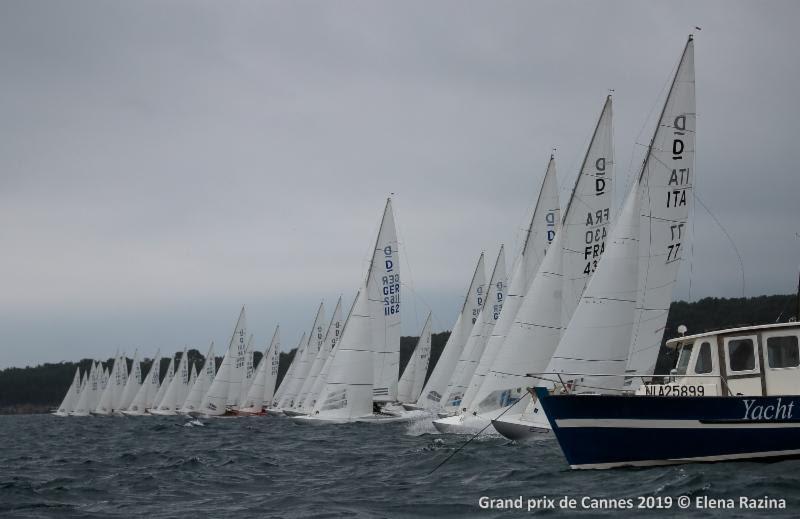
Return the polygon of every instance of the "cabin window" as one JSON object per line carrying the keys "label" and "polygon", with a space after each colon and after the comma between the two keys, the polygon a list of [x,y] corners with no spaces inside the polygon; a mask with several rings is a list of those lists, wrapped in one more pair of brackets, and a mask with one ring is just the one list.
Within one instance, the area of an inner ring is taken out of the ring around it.
{"label": "cabin window", "polygon": [[777,337],[770,337],[767,339],[768,361],[770,368],[787,368],[798,367],[800,364],[800,352],[798,346],[798,340],[797,336],[781,336]]}
{"label": "cabin window", "polygon": [[712,372],[712,361],[711,344],[708,342],[703,342],[698,353],[695,369],[695,374],[706,374]]}
{"label": "cabin window", "polygon": [[751,371],[755,369],[755,353],[752,339],[747,338],[743,339],[733,339],[728,342],[728,348],[729,362],[731,371]]}
{"label": "cabin window", "polygon": [[685,375],[689,362],[693,348],[693,344],[689,344],[684,346],[681,350],[676,367],[676,371],[678,375]]}

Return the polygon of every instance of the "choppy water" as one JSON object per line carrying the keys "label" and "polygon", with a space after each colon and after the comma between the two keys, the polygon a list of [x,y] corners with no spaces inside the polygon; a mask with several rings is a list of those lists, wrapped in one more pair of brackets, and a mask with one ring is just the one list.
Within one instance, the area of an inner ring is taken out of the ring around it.
{"label": "choppy water", "polygon": [[[431,476],[430,469],[465,441],[465,437],[437,434],[428,423],[303,427],[283,418],[263,417],[203,420],[204,426],[185,427],[187,419],[163,417],[121,418],[63,418],[40,416],[0,416],[0,516],[17,517],[450,517],[505,517],[530,515],[526,509],[511,512],[479,509],[479,497],[580,497],[587,496],[620,498],[693,496],[706,495],[717,498],[766,496],[787,498],[787,510],[777,513],[792,516],[800,515],[800,460],[775,463],[733,463],[603,471],[569,471],[554,440],[520,445],[495,436],[474,441]],[[752,511],[705,511],[697,515],[750,516]],[[675,515],[681,511],[674,505],[662,515]],[[544,515],[561,515],[565,512],[549,510]],[[620,514],[615,510],[602,513],[609,516]]]}

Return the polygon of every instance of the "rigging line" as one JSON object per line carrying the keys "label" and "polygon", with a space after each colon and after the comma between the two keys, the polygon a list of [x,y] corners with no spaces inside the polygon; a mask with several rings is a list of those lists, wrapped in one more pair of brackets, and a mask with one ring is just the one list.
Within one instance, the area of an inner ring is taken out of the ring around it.
{"label": "rigging line", "polygon": [[[413,274],[411,268],[411,262],[405,245],[406,243],[396,214],[393,214],[398,238],[398,246],[401,255],[405,256],[406,263],[406,267],[408,271],[409,282],[406,286],[410,286],[412,293],[416,294],[413,288],[414,284]],[[415,330],[419,330],[419,318],[416,298],[413,302],[415,322]],[[403,283],[404,276],[401,276],[401,285],[405,284]],[[393,192],[392,196],[396,199],[397,195]],[[427,310],[431,311],[429,305]],[[399,247],[402,242],[403,246]],[[401,306],[402,304],[402,298],[401,300]]]}
{"label": "rigging line", "polygon": [[737,257],[740,266],[742,281],[741,280],[742,288],[742,297],[745,297],[745,272],[742,257],[734,241],[728,232],[722,224],[706,205],[699,196],[696,188],[692,190],[695,198],[711,217],[720,228],[729,241]]}
{"label": "rigging line", "polygon": [[[689,257],[689,269],[688,292],[688,300],[692,302],[691,292],[692,294],[693,274],[694,251],[695,239],[695,226],[697,218],[696,215],[696,206],[695,195],[692,198],[691,216],[692,223],[691,230],[691,234],[689,242],[690,246]],[[697,186],[697,182],[696,179],[693,183],[692,195],[696,194]]]}
{"label": "rigging line", "polygon": [[[435,468],[428,473],[428,475],[431,475],[465,447],[492,425],[491,420],[488,425],[487,425],[474,435],[435,467]],[[524,398],[520,398],[499,415],[494,419],[498,419],[501,417],[514,407],[520,402],[524,400]]]}

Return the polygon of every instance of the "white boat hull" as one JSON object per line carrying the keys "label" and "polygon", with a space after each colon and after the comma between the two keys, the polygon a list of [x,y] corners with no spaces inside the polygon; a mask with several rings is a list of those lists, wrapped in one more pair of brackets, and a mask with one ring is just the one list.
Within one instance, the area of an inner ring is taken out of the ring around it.
{"label": "white boat hull", "polygon": [[537,425],[528,420],[522,420],[520,415],[513,415],[511,416],[504,416],[498,419],[492,420],[492,425],[497,432],[506,438],[517,441],[522,441],[534,439],[541,439],[554,438],[551,429]]}
{"label": "white boat hull", "polygon": [[433,421],[433,424],[439,432],[449,434],[469,434],[467,435],[477,434],[482,432],[491,434],[495,431],[489,431],[491,422],[490,418],[480,415],[472,415],[468,416],[460,415],[437,419]]}

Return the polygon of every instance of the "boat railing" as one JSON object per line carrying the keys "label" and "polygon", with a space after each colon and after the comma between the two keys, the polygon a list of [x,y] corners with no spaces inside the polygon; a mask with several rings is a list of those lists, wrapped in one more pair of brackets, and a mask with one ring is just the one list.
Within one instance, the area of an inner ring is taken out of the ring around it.
{"label": "boat railing", "polygon": [[[643,385],[652,384],[657,380],[661,383],[669,383],[681,378],[703,378],[720,379],[725,392],[730,396],[734,396],[731,392],[726,378],[720,374],[694,374],[690,375],[660,374],[617,373],[613,374],[605,373],[583,373],[561,372],[536,372],[534,373],[526,373],[526,377],[537,379],[541,381],[553,383],[556,387],[560,386],[565,393],[571,394],[577,385],[585,389],[607,391],[615,391],[621,393],[633,393],[634,389],[624,388],[613,388],[597,386],[592,386],[570,380],[565,381],[563,377],[612,377],[637,378],[641,380]],[[528,388],[529,392],[532,392],[532,388]]]}

